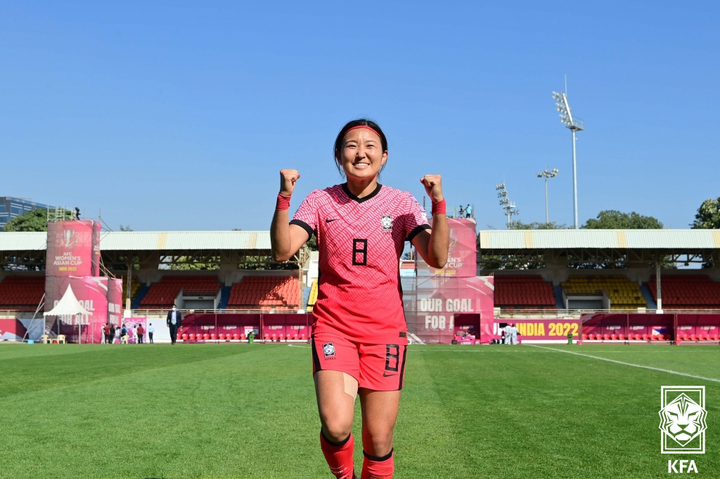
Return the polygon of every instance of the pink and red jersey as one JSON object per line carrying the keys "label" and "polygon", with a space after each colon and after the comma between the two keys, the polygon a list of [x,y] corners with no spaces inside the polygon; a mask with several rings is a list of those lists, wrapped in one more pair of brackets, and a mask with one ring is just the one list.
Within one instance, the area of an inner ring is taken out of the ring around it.
{"label": "pink and red jersey", "polygon": [[378,184],[374,192],[363,198],[355,197],[344,184],[312,192],[301,205],[291,222],[302,227],[311,235],[316,234],[319,252],[319,287],[317,301],[313,311],[315,320],[313,330],[317,334],[338,332],[352,340],[368,344],[407,344],[406,331],[399,274],[399,260],[406,242],[423,230],[429,228],[426,213],[411,194]]}

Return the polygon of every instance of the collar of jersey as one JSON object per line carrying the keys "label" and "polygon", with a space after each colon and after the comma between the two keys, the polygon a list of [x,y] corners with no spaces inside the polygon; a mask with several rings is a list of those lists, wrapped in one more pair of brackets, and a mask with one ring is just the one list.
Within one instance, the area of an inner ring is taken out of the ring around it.
{"label": "collar of jersey", "polygon": [[349,198],[357,202],[357,203],[361,203],[371,199],[377,195],[380,192],[382,185],[378,183],[375,190],[367,196],[360,198],[351,193],[346,183],[341,185],[344,191]]}

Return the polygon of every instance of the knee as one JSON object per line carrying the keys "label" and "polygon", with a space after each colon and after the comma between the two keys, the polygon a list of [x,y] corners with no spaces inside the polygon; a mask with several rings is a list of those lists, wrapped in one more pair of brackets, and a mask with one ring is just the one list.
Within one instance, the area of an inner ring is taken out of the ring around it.
{"label": "knee", "polygon": [[393,449],[393,432],[392,428],[373,428],[375,429],[366,431],[363,435],[363,447],[366,453],[372,456],[381,457],[386,455]]}
{"label": "knee", "polygon": [[345,440],[350,435],[352,428],[352,421],[348,421],[336,418],[324,418],[322,421],[322,429],[327,440],[334,442],[340,442]]}

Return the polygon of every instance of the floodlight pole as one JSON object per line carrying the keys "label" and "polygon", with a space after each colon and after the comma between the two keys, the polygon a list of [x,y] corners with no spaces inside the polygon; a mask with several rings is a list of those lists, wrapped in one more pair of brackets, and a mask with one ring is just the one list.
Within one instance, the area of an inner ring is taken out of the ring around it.
{"label": "floodlight pole", "polygon": [[545,179],[545,200],[546,220],[546,224],[549,224],[549,214],[548,191],[548,179],[557,176],[560,170],[554,169],[550,171],[548,169],[536,175]]}
{"label": "floodlight pole", "polygon": [[579,229],[578,212],[577,185],[576,150],[576,132],[584,130],[584,124],[583,120],[573,116],[567,97],[567,93],[561,93],[553,92],[553,98],[557,101],[556,106],[557,110],[560,114],[560,120],[572,133],[573,161],[573,197],[574,219],[574,228]]}
{"label": "floodlight pole", "polygon": [[572,133],[572,139],[573,161],[573,196],[574,218],[574,228],[577,229],[579,228],[578,210],[577,180],[576,155],[576,129],[571,129]]}

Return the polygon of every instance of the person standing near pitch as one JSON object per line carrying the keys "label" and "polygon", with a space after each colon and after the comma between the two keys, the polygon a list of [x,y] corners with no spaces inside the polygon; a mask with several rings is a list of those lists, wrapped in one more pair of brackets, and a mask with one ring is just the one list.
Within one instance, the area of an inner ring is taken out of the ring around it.
{"label": "person standing near pitch", "polygon": [[410,241],[426,262],[434,268],[443,268],[448,258],[449,233],[440,175],[426,175],[420,180],[432,202],[433,228],[428,225],[426,215],[419,203],[409,193],[378,184],[378,176],[388,160],[387,139],[378,124],[362,119],[348,122],[337,136],[334,147],[336,166],[347,179],[346,183],[314,191],[304,200],[293,219],[289,221],[290,199],[300,175],[294,168],[280,171],[280,191],[271,227],[272,252],[275,261],[285,261],[291,258],[312,235],[316,235],[319,252],[319,290],[315,307],[312,340],[313,372],[321,425],[320,446],[334,476],[341,479],[355,479],[353,458],[354,440],[351,433],[355,399],[359,394],[362,408],[362,440],[364,455],[361,479],[392,478],[394,470],[393,431],[398,414],[407,350],[407,336],[399,278],[399,259],[406,241]]}

